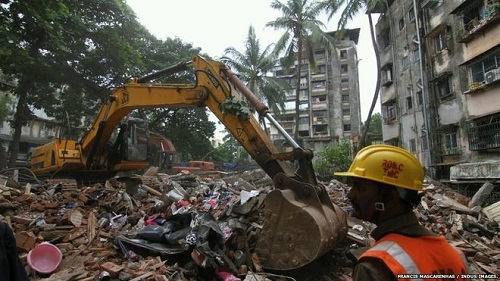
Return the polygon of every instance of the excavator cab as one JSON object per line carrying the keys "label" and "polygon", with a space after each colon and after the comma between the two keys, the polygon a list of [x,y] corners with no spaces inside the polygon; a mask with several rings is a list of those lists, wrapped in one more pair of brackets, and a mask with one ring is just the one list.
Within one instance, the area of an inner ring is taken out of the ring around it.
{"label": "excavator cab", "polygon": [[129,117],[123,120],[117,128],[112,133],[108,143],[105,145],[107,146],[105,150],[107,154],[107,164],[108,168],[113,166],[123,161],[134,161],[136,162],[148,160],[148,136],[147,125],[144,120]]}

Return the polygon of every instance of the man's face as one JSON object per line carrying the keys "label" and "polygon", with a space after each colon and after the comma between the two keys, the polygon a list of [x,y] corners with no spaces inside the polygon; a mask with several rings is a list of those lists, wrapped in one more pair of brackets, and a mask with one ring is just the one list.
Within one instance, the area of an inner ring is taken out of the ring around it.
{"label": "man's face", "polygon": [[374,222],[376,212],[375,203],[380,201],[379,188],[375,182],[367,180],[362,179],[352,178],[349,184],[351,187],[347,195],[352,204],[353,210],[352,216],[365,221]]}

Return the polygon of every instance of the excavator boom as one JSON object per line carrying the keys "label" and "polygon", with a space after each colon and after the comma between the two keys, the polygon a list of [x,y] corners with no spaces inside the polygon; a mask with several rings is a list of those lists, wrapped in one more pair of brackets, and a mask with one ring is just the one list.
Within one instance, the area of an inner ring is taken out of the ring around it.
{"label": "excavator boom", "polygon": [[[317,182],[312,165],[313,152],[300,147],[272,117],[263,103],[257,99],[238,77],[223,63],[197,56],[187,63],[182,63],[167,69],[136,79],[116,89],[108,99],[99,112],[92,127],[79,142],[57,139],[50,143],[35,149],[33,153],[32,164],[33,171],[40,174],[68,172],[74,173],[87,172],[119,171],[142,168],[149,163],[144,159],[131,159],[132,152],[125,153],[123,157],[117,157],[115,150],[124,149],[123,141],[110,146],[109,141],[115,129],[131,111],[141,108],[150,108],[207,107],[274,181],[275,189],[267,195],[264,204],[266,218],[258,241],[256,250],[264,267],[277,270],[284,270],[302,267],[329,251],[345,236],[347,229],[345,214],[340,208],[332,203],[324,186]],[[248,101],[260,115],[268,119],[284,136],[293,147],[293,152],[280,153],[252,113],[245,114],[224,105],[236,101]],[[153,79],[194,68],[196,79],[196,84],[171,84],[151,83]]]}

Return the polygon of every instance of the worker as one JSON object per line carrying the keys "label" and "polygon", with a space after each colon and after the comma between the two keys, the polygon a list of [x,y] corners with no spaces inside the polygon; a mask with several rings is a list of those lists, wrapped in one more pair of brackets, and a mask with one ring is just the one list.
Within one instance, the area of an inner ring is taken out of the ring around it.
{"label": "worker", "polygon": [[413,210],[420,202],[423,192],[424,170],[418,159],[411,153],[398,147],[387,145],[371,145],[360,150],[356,155],[348,171],[335,173],[335,175],[346,177],[351,188],[347,196],[352,204],[354,217],[373,223],[377,226],[371,233],[371,237],[375,240],[375,244],[359,257],[353,271],[353,281],[384,280],[419,280],[418,276],[425,278],[434,277],[438,280],[443,277],[454,277],[458,279],[460,275],[468,273],[468,266],[464,255],[460,250],[450,245],[443,236],[434,233],[420,224],[416,215]]}
{"label": "worker", "polygon": [[20,260],[20,259],[17,253],[16,241],[12,230],[6,222],[0,221],[0,280],[13,281],[29,281],[29,279],[26,271]]}

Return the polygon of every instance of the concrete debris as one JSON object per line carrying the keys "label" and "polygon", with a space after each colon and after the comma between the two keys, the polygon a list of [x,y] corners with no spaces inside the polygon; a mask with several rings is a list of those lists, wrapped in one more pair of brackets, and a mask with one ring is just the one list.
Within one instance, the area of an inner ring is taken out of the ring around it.
{"label": "concrete debris", "polygon": [[[221,178],[184,173],[169,176],[150,169],[145,174],[126,178],[111,178],[104,184],[82,187],[66,182],[54,182],[44,185],[23,186],[14,184],[7,178],[1,178],[0,191],[0,219],[8,222],[14,230],[19,254],[32,280],[78,280],[82,281],[105,280],[241,280],[350,280],[355,258],[375,242],[369,235],[375,225],[349,217],[348,222],[349,229],[345,243],[323,257],[301,269],[284,272],[266,272],[260,264],[258,255],[253,251],[263,222],[262,203],[266,195],[273,187],[271,179],[260,169],[247,171]],[[477,199],[472,200],[439,183],[434,182],[427,185],[422,202],[415,211],[423,225],[447,238],[451,243],[465,252],[471,266],[471,273],[500,275],[500,246],[498,216],[499,203],[481,208],[487,191],[481,189]],[[43,241],[58,246],[64,257],[58,269],[49,276],[41,276],[26,264],[27,253]],[[325,184],[332,201],[349,214],[351,207],[346,196],[349,187],[340,182],[333,180]]]}

